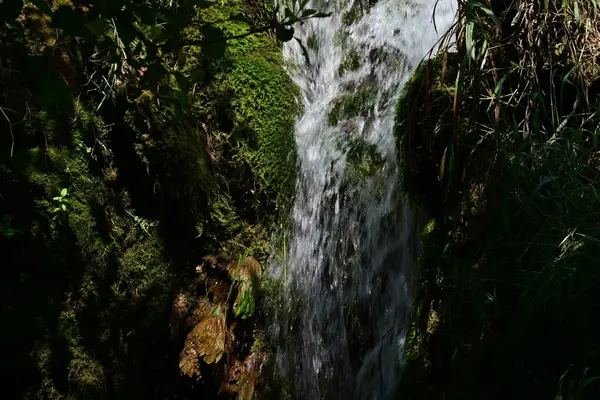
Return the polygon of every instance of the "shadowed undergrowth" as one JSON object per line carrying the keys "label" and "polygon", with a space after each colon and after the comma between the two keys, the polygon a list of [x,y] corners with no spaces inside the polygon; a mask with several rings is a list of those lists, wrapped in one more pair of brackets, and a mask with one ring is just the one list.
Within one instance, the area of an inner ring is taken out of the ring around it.
{"label": "shadowed undergrowth", "polygon": [[420,202],[427,217],[422,234],[421,270],[415,298],[416,307],[406,349],[406,367],[402,390],[404,395],[423,399],[474,398],[498,399],[515,398],[598,398],[600,369],[598,355],[600,326],[598,322],[600,278],[600,213],[599,114],[599,71],[596,59],[600,53],[598,9],[593,2],[577,1],[551,2],[491,1],[488,6],[475,1],[460,1],[457,25],[445,36],[441,49],[433,59],[422,63],[398,104],[397,131],[399,148],[404,164],[403,176],[405,188]]}
{"label": "shadowed undergrowth", "polygon": [[[0,284],[2,375],[11,381],[10,394],[22,398],[169,398],[216,397],[220,390],[227,395],[243,394],[248,399],[261,384],[257,371],[264,361],[265,349],[255,346],[261,266],[270,253],[269,238],[281,211],[289,205],[296,166],[292,125],[298,109],[296,89],[281,67],[280,43],[267,31],[231,41],[219,57],[205,42],[208,30],[217,26],[228,36],[247,34],[250,22],[262,27],[271,21],[273,4],[260,1],[179,2],[176,10],[164,2],[141,2],[111,9],[112,2],[49,2],[51,9],[7,0],[0,7],[0,144],[0,250],[4,275]],[[190,20],[180,39],[201,43],[171,52],[162,31],[176,27],[184,7],[195,12],[182,16]],[[105,29],[105,14],[114,12],[112,29]],[[149,53],[162,45],[160,63]],[[187,363],[186,351],[204,352]],[[13,5],[14,16],[3,13]],[[206,327],[211,336],[197,333]],[[70,19],[86,22],[79,27]]]}

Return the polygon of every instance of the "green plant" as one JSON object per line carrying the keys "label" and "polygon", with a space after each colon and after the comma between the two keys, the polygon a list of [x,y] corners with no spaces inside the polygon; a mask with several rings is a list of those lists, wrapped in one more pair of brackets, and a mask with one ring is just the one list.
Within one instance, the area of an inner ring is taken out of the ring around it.
{"label": "green plant", "polygon": [[63,213],[67,212],[67,209],[69,205],[69,195],[68,190],[67,188],[63,188],[60,192],[59,196],[53,197],[53,200],[56,206],[52,211],[54,213]]}
{"label": "green plant", "polygon": [[[460,17],[437,56],[422,63],[398,103],[396,127],[405,189],[419,200],[432,224],[423,232],[420,275],[414,301],[417,305],[406,349],[407,364],[403,386],[407,393],[413,393],[416,387],[435,387],[434,392],[447,398],[551,398],[559,390],[561,398],[596,398],[598,389],[595,377],[600,366],[596,357],[600,327],[594,317],[600,304],[593,294],[600,288],[600,275],[595,267],[600,260],[600,233],[596,221],[600,212],[598,154],[597,76],[582,59],[595,56],[599,24],[594,6],[589,2],[529,3],[529,12],[517,13],[524,3],[460,1]],[[456,47],[448,45],[454,34],[458,40]],[[576,39],[585,33],[590,41]],[[536,17],[544,23],[533,27]],[[492,368],[480,369],[484,362]]]}

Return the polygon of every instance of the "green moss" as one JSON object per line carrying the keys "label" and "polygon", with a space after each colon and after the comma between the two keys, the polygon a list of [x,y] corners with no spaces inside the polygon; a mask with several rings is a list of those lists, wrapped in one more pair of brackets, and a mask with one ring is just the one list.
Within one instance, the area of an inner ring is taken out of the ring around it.
{"label": "green moss", "polygon": [[335,32],[333,40],[335,45],[335,46],[343,48],[346,46],[348,38],[348,34],[349,35],[347,31],[343,29],[340,29]]}
{"label": "green moss", "polygon": [[357,0],[355,0],[353,5],[350,10],[345,12],[342,16],[342,23],[347,26],[351,25],[359,19],[363,14],[362,5],[361,6],[361,1]]}
{"label": "green moss", "polygon": [[338,73],[341,77],[349,71],[357,70],[360,66],[360,57],[358,53],[353,49],[345,58],[340,65],[338,69]]}
{"label": "green moss", "polygon": [[306,44],[309,49],[313,50],[317,50],[319,45],[318,38],[315,34],[311,34],[308,38]]}
{"label": "green moss", "polygon": [[[242,15],[245,19],[251,16],[257,24],[265,24],[267,15],[263,5],[252,1],[247,2],[235,0],[230,0],[225,2],[215,2],[210,7],[199,10],[197,18],[199,23],[210,23],[221,30],[226,37],[230,37],[242,35],[250,31],[250,26],[245,22],[239,20]],[[266,34],[256,34],[237,39],[228,41],[224,60],[218,62],[218,69],[226,68],[229,60],[242,56],[257,55],[271,62],[279,63],[283,62],[279,44]],[[200,47],[194,46],[188,46],[185,50],[185,67],[181,70],[185,73],[189,73],[202,66],[199,62],[202,58],[202,51]],[[202,39],[202,35],[196,26],[187,27],[184,33],[189,39]]]}
{"label": "green moss", "polygon": [[385,162],[375,145],[367,142],[361,137],[351,137],[347,144],[347,159],[350,181],[354,183],[362,182],[367,178],[375,176],[378,171],[384,166]]}
{"label": "green moss", "polygon": [[217,88],[226,96],[229,102],[229,114],[232,121],[234,134],[247,144],[240,143],[238,155],[257,172],[259,186],[267,190],[275,190],[278,194],[278,203],[283,204],[292,197],[296,175],[296,150],[293,132],[295,117],[299,111],[297,97],[298,91],[286,73],[280,68],[261,58],[248,57],[236,60],[232,69],[226,73]]}
{"label": "green moss", "polygon": [[[288,205],[293,195],[296,165],[293,125],[299,108],[298,91],[282,68],[280,45],[268,33],[231,41],[223,60],[205,60],[198,46],[185,46],[184,54],[163,56],[173,69],[189,75],[201,68],[204,77],[189,91],[192,107],[182,108],[181,85],[173,76],[160,81],[155,94],[135,86],[138,82],[126,82],[122,91],[104,95],[85,88],[67,112],[40,111],[29,97],[34,86],[20,69],[9,77],[21,93],[18,97],[2,92],[11,101],[5,105],[11,110],[16,139],[14,158],[0,153],[0,219],[1,249],[10,271],[0,290],[10,326],[19,326],[19,330],[6,330],[2,341],[16,345],[6,364],[24,373],[20,389],[24,398],[56,399],[117,397],[128,398],[169,397],[166,391],[189,390],[187,383],[171,371],[179,365],[175,348],[183,346],[184,337],[164,335],[169,326],[171,297],[183,287],[201,296],[213,282],[229,285],[232,281],[216,272],[213,276],[198,276],[192,272],[206,254],[249,254],[262,261],[269,256],[269,243],[278,206]],[[269,19],[272,7],[258,1],[215,1],[197,15],[195,23],[214,21],[229,36],[249,31],[244,22],[226,20],[239,13],[261,24]],[[71,62],[77,83],[104,86],[103,78],[111,76],[103,62],[95,58],[84,68],[78,57],[88,63],[85,45],[73,42]],[[240,299],[227,310],[227,318],[253,319],[259,306],[254,284],[240,284]],[[188,39],[201,39],[198,31],[190,29],[183,34]],[[251,333],[239,335],[246,349],[252,342]],[[210,385],[218,386],[218,374],[208,374]],[[241,331],[257,323],[253,320],[242,323]],[[0,86],[9,88],[6,73]]]}
{"label": "green moss", "polygon": [[377,95],[377,88],[369,85],[368,87],[359,89],[356,93],[343,95],[334,100],[332,108],[328,115],[328,122],[330,126],[334,126],[338,124],[340,120],[359,116],[368,117],[373,102]]}
{"label": "green moss", "polygon": [[[441,67],[444,55],[440,54],[434,58],[423,63],[417,68],[411,80],[406,86],[396,105],[395,129],[396,143],[399,157],[402,161],[402,171],[404,190],[418,197],[430,216],[437,216],[443,208],[440,203],[444,201],[443,187],[439,185],[432,185],[431,182],[440,180],[440,174],[444,174],[444,184],[454,184],[454,180],[460,179],[458,169],[439,167],[444,153],[454,151],[451,142],[456,128],[450,115],[452,114],[454,97],[453,89],[445,85],[455,81],[458,71],[456,65],[448,67],[442,83]],[[453,54],[449,54],[450,63],[457,57]]]}

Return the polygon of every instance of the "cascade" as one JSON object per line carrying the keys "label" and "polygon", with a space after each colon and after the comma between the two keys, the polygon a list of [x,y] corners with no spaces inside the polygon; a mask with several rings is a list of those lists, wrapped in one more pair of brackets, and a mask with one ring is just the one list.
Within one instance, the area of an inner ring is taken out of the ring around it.
{"label": "cascade", "polygon": [[457,6],[450,0],[367,0],[313,0],[306,7],[332,13],[331,17],[311,20],[296,29],[296,36],[308,47],[309,64],[296,40],[285,44],[284,53],[289,73],[301,90],[305,110],[296,122],[296,140],[301,164],[285,260],[271,266],[271,274],[284,281],[281,303],[273,317],[271,333],[278,343],[276,362],[278,373],[291,383],[294,399],[392,399],[400,381],[404,340],[410,314],[415,251],[414,240],[416,213],[400,191],[398,166],[393,130],[395,101],[414,70],[453,22]]}

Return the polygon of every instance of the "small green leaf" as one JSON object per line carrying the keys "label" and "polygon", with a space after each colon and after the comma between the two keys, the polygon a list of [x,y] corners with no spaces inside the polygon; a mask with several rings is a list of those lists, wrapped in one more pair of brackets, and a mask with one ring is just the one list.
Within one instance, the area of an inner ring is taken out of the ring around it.
{"label": "small green leaf", "polygon": [[317,10],[313,9],[307,9],[302,12],[302,17],[307,17],[317,13]]}
{"label": "small green leaf", "polygon": [[68,192],[67,188],[63,188],[60,193],[61,198],[62,197],[65,197],[66,196]]}
{"label": "small green leaf", "polygon": [[328,13],[320,12],[321,13],[314,14],[313,17],[318,18],[324,18],[329,17],[333,14],[332,13]]}
{"label": "small green leaf", "polygon": [[492,98],[489,105],[487,109],[488,112],[501,95],[501,90],[506,79],[508,75],[504,75],[499,81],[494,90]]}
{"label": "small green leaf", "polygon": [[540,181],[536,186],[532,194],[532,196],[536,194],[543,186],[555,180],[555,177],[549,176]]}
{"label": "small green leaf", "polygon": [[63,204],[61,206],[62,211],[66,211],[66,206],[67,205]]}
{"label": "small green leaf", "polygon": [[491,9],[488,8],[482,4],[478,2],[472,2],[471,5],[480,9],[491,18],[495,25],[499,25],[499,21]]}
{"label": "small green leaf", "polygon": [[289,20],[291,21],[294,16],[292,10],[288,8],[285,8],[284,10],[285,20]]}

